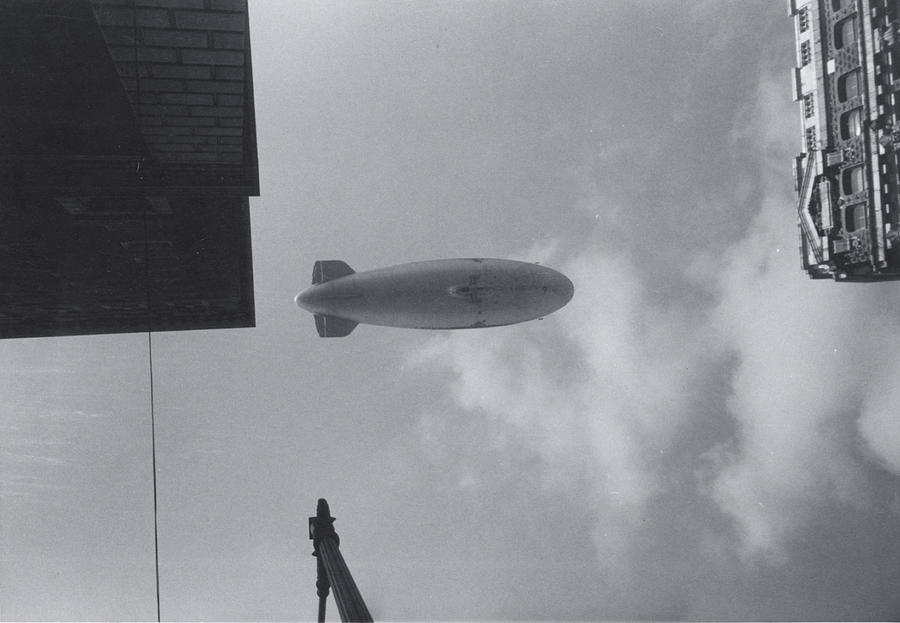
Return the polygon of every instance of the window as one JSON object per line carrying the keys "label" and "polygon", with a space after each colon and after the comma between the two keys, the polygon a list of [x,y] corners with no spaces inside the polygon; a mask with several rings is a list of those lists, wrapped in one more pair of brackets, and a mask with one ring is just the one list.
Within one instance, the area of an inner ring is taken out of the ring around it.
{"label": "window", "polygon": [[810,64],[811,60],[811,45],[809,41],[802,41],[800,49],[800,53],[801,67],[805,66]]}
{"label": "window", "polygon": [[832,10],[834,11],[838,11],[842,9],[847,3],[848,5],[848,0],[832,0]]}
{"label": "window", "polygon": [[807,150],[812,151],[817,148],[817,135],[815,127],[811,127],[806,129],[805,133]]}
{"label": "window", "polygon": [[866,228],[866,204],[854,204],[846,208],[844,217],[845,229],[850,232]]}
{"label": "window", "polygon": [[840,49],[855,44],[857,38],[856,35],[857,31],[856,24],[856,16],[854,15],[838,22],[835,26],[834,39],[835,48]]}
{"label": "window", "polygon": [[853,98],[858,96],[860,92],[860,74],[859,69],[854,69],[838,78],[837,88],[839,101],[844,102],[848,101]]}
{"label": "window", "polygon": [[856,108],[842,114],[840,118],[840,136],[842,140],[847,140],[861,135],[861,120],[862,108]]}
{"label": "window", "polygon": [[862,166],[855,166],[843,170],[841,179],[842,193],[845,195],[851,195],[860,192],[864,189],[864,170]]}
{"label": "window", "polygon": [[803,102],[804,114],[806,118],[814,117],[815,111],[815,93],[811,93],[803,96]]}
{"label": "window", "polygon": [[809,24],[810,20],[808,7],[804,6],[800,10],[798,14],[799,32],[806,32],[809,28]]}

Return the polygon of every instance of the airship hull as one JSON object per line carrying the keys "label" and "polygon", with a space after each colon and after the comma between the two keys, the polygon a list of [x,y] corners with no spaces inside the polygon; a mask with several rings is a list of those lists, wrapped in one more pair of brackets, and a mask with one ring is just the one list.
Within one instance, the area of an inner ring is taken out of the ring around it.
{"label": "airship hull", "polygon": [[555,270],[536,264],[501,259],[450,259],[417,262],[357,273],[341,262],[331,261],[339,276],[329,279],[326,273],[334,267],[327,262],[317,262],[314,271],[314,284],[296,296],[297,304],[319,316],[352,323],[350,330],[357,323],[421,329],[453,329],[491,327],[513,324],[545,316],[562,307],[571,299],[574,289],[570,280]]}

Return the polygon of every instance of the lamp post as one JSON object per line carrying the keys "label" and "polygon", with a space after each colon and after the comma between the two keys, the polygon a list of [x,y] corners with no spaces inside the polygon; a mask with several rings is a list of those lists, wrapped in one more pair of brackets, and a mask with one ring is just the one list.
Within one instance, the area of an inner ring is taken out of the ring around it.
{"label": "lamp post", "polygon": [[325,499],[318,499],[316,517],[309,517],[309,534],[314,546],[313,556],[317,556],[317,594],[319,599],[318,622],[325,623],[325,606],[329,588],[333,589],[334,595],[342,622],[372,622],[372,618],[362,597],[339,550],[339,538],[332,525],[336,518],[331,517],[329,507]]}

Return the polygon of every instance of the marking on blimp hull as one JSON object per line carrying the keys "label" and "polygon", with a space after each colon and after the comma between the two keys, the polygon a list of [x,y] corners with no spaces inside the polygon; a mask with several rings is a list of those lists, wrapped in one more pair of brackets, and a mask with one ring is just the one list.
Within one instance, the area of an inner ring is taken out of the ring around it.
{"label": "marking on blimp hull", "polygon": [[482,294],[490,292],[493,288],[478,285],[480,277],[479,275],[470,275],[468,279],[468,284],[460,286],[452,286],[449,291],[451,295],[463,298],[467,298],[471,303],[478,303],[482,302]]}

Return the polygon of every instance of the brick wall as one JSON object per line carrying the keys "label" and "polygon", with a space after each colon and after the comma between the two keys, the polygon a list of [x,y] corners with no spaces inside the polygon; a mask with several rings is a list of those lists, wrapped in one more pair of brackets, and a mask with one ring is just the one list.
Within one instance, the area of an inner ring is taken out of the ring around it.
{"label": "brick wall", "polygon": [[247,0],[90,0],[91,4],[141,128],[144,139],[153,156],[163,162],[243,164],[244,116],[253,113],[245,100],[245,79],[249,77],[249,36],[247,22]]}

